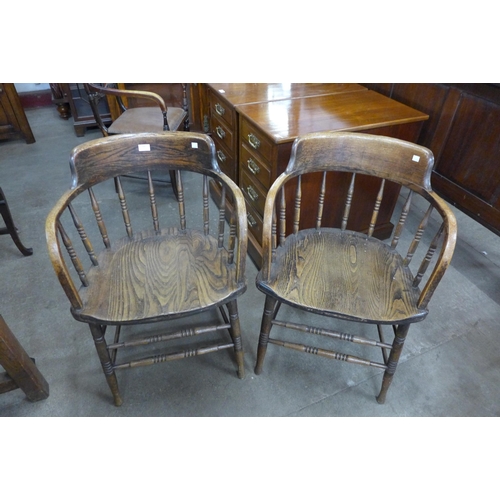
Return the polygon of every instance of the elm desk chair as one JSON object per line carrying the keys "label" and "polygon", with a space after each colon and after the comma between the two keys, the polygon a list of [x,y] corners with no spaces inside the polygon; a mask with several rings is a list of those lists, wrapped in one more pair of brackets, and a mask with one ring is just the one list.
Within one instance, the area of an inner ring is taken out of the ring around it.
{"label": "elm desk chair", "polygon": [[[189,130],[189,125],[187,91],[187,85],[182,83],[183,95],[183,108],[167,106],[163,98],[155,92],[120,89],[116,88],[116,84],[103,84],[85,83],[84,88],[89,98],[89,102],[95,119],[104,137],[119,134],[131,134],[147,132],[176,131],[180,129],[182,124],[184,131]],[[101,117],[99,110],[99,103],[103,98],[114,99],[121,114],[107,127]],[[155,106],[128,107],[128,99],[141,99],[155,102]],[[175,196],[177,196],[174,171],[170,171],[170,180]]]}
{"label": "elm desk chair", "polygon": [[[263,264],[256,281],[257,288],[266,295],[255,372],[261,374],[268,344],[384,370],[382,385],[377,401],[383,404],[397,365],[410,324],[424,320],[428,313],[428,304],[452,257],[456,240],[456,220],[448,206],[431,189],[430,178],[433,165],[433,154],[428,149],[402,140],[374,135],[340,132],[326,132],[306,135],[295,141],[289,163],[285,171],[274,183],[266,199],[263,232]],[[359,336],[307,325],[276,317],[282,303],[303,311],[300,318],[320,315],[347,321],[375,324],[379,335]],[[385,242],[372,237],[384,192],[390,183],[400,184],[403,201],[400,217],[393,218],[394,227],[391,239]],[[269,335],[273,326],[291,335],[290,329],[300,332],[293,335],[315,334],[317,343],[335,343],[340,340],[358,344],[363,351],[371,346],[381,348],[380,361],[338,352],[332,349],[291,342]],[[363,233],[349,230],[350,216],[357,217],[356,202],[365,197],[363,182],[367,175],[380,178],[378,193],[373,194],[373,213],[367,215]],[[413,237],[405,237],[406,252],[401,251],[403,232],[410,229],[408,222],[410,209],[419,215]],[[324,199],[344,200],[338,214],[323,212]],[[315,209],[315,227],[302,227],[301,210]],[[312,176],[319,176],[318,191],[315,195],[308,191],[308,182]],[[383,325],[389,325],[392,342],[384,340]],[[416,264],[417,249],[421,257]]]}
{"label": "elm desk chair", "polygon": [[[240,189],[218,168],[213,141],[207,135],[189,132],[164,132],[132,135],[124,134],[90,141],[74,148],[70,159],[73,181],[71,189],[64,194],[48,215],[46,229],[49,255],[58,278],[71,304],[71,313],[77,321],[88,323],[105,376],[117,406],[123,404],[115,373],[121,369],[144,366],[229,349],[234,350],[238,376],[244,378],[244,365],[237,299],[246,289],[245,274],[247,231],[245,203]],[[156,196],[151,171],[165,172],[175,169],[179,200]],[[226,223],[225,207],[221,206],[212,216],[209,212],[209,178],[221,184],[236,209]],[[198,315],[190,319],[186,328],[170,327],[170,332],[144,335],[122,326],[158,322]],[[124,174],[143,174],[148,178],[148,192],[133,190],[126,194],[120,178]],[[115,334],[110,344],[104,339],[108,326],[115,326]],[[107,186],[116,177],[118,192]],[[199,335],[204,335],[207,342],[199,347]],[[158,354],[159,345],[172,346]],[[196,342],[197,347],[185,346],[186,341]],[[206,318],[208,310],[215,312]]]}

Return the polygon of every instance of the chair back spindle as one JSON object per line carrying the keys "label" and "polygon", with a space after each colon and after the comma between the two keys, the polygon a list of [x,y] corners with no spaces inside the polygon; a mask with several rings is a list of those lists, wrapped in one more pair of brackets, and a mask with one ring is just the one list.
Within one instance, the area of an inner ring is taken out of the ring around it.
{"label": "chair back spindle", "polygon": [[286,204],[285,191],[283,186],[280,191],[280,203],[279,220],[280,218],[279,225],[279,233],[280,235],[279,244],[282,245],[284,244],[286,236]]}
{"label": "chair back spindle", "polygon": [[297,175],[297,183],[295,197],[294,215],[293,224],[293,233],[296,234],[298,233],[300,221],[301,202],[302,194],[302,175]]}
{"label": "chair back spindle", "polygon": [[61,238],[66,249],[68,253],[72,263],[76,271],[83,286],[88,287],[88,282],[87,277],[82,264],[74,248],[71,240],[64,228],[60,220],[57,225]]}
{"label": "chair back spindle", "polygon": [[185,209],[184,192],[181,173],[180,170],[177,170],[175,175],[176,179],[178,194],[178,203],[180,220],[180,224],[181,230],[186,230],[186,218]]}
{"label": "chair back spindle", "polygon": [[378,192],[372,215],[371,221],[369,226],[368,235],[370,237],[373,235],[379,212],[383,197],[384,190],[385,184],[385,179],[382,179],[379,191]]}
{"label": "chair back spindle", "polygon": [[203,192],[202,196],[203,200],[203,221],[204,233],[206,237],[209,233],[209,210],[208,187],[208,178],[205,174],[203,177]]}
{"label": "chair back spindle", "polygon": [[98,263],[97,258],[95,254],[91,243],[87,235],[83,225],[74,208],[72,204],[69,204],[68,207],[70,213],[74,224],[90,259],[93,265],[97,267]]}
{"label": "chair back spindle", "polygon": [[117,192],[119,199],[122,215],[128,237],[131,239],[133,238],[133,232],[125,195],[120,177],[116,177],[116,182]]}
{"label": "chair back spindle", "polygon": [[234,214],[232,214],[230,218],[229,234],[228,247],[228,263],[232,265],[234,261],[234,257],[236,242],[236,236],[237,232],[236,221]]}
{"label": "chair back spindle", "polygon": [[222,249],[224,242],[225,225],[226,211],[226,189],[224,184],[221,189],[221,198],[219,210],[219,214],[218,237],[218,247]]}
{"label": "chair back spindle", "polygon": [[346,198],[346,202],[345,204],[341,227],[343,231],[346,229],[349,216],[351,207],[354,190],[355,180],[356,175],[354,172],[351,177],[351,180]]}
{"label": "chair back spindle", "polygon": [[438,244],[440,238],[443,233],[444,227],[444,222],[438,230],[435,235],[432,241],[424,258],[421,263],[413,282],[413,287],[418,287],[424,275],[427,270],[437,248]]}
{"label": "chair back spindle", "polygon": [[276,257],[277,241],[277,222],[276,207],[277,206],[273,205],[272,222],[272,227],[271,232],[272,230],[271,243],[271,259],[274,263],[275,255]]}
{"label": "chair back spindle", "polygon": [[413,193],[410,189],[408,196],[404,205],[401,212],[397,225],[394,230],[392,239],[391,244],[391,248],[395,249],[397,246],[408,215],[410,209]]}
{"label": "chair back spindle", "polygon": [[325,196],[326,186],[326,176],[327,172],[325,170],[323,173],[322,179],[319,196],[318,203],[318,209],[316,221],[316,229],[319,229],[321,226],[323,214]]}
{"label": "chair back spindle", "polygon": [[431,204],[426,211],[421,221],[412,241],[410,245],[406,256],[404,262],[407,267],[410,263],[418,247],[428,223],[433,207]]}
{"label": "chair back spindle", "polygon": [[88,190],[91,202],[91,206],[95,216],[96,220],[104,245],[107,249],[111,248],[111,244],[106,226],[104,222],[100,208],[92,188],[89,188]]}
{"label": "chair back spindle", "polygon": [[158,211],[155,194],[154,186],[152,178],[151,172],[152,171],[148,170],[147,175],[148,185],[148,189],[150,201],[151,211],[153,222],[153,226],[156,234],[160,234],[159,224]]}

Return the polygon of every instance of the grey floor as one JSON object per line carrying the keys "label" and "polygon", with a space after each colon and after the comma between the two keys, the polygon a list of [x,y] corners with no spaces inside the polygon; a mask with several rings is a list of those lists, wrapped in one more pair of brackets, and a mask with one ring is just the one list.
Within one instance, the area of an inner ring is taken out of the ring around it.
{"label": "grey floor", "polygon": [[101,136],[97,130],[88,131],[82,139],[75,136],[72,121],[61,120],[54,108],[27,109],[27,115],[37,142],[28,146],[22,140],[0,142],[0,184],[6,195],[22,241],[35,250],[33,256],[23,257],[8,236],[0,236],[0,313],[50,384],[50,397],[32,404],[19,389],[0,396],[0,416],[299,416],[344,416],[396,417],[409,416],[500,416],[500,239],[457,210],[459,237],[453,262],[431,302],[429,316],[424,322],[413,326],[385,405],[378,405],[375,400],[382,377],[381,372],[270,347],[263,375],[257,376],[253,373],[263,297],[253,286],[257,269],[249,258],[247,268],[248,290],[241,300],[240,305],[247,373],[245,380],[238,380],[230,353],[226,352],[121,372],[119,378],[124,404],[119,409],[113,406],[87,326],[72,319],[67,300],[55,276],[46,251],[44,225],[48,211],[70,183],[68,160],[71,149],[76,145]]}

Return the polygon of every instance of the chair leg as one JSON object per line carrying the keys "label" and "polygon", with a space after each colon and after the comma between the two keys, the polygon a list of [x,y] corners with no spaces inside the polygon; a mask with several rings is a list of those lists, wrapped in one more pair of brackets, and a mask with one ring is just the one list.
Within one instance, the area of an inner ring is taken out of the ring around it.
{"label": "chair leg", "polygon": [[384,373],[381,389],[379,394],[376,399],[379,404],[384,404],[385,402],[387,392],[391,384],[404,344],[410,325],[399,325],[395,332],[395,337],[393,342],[386,369]]}
{"label": "chair leg", "polygon": [[244,357],[242,345],[240,324],[237,305],[237,301],[235,300],[227,304],[229,315],[231,327],[230,333],[235,347],[235,353],[238,369],[238,378],[243,379],[245,375],[244,361]]}
{"label": "chair leg", "polygon": [[257,362],[254,371],[258,376],[262,372],[262,368],[266,352],[273,320],[277,312],[276,308],[279,307],[278,301],[267,294],[265,302],[261,325],[261,330],[259,338],[257,357]]}
{"label": "chair leg", "polygon": [[122,406],[122,399],[119,392],[117,379],[113,367],[112,361],[109,354],[104,336],[104,330],[102,326],[93,324],[89,324],[99,358],[108,384],[111,390],[113,397],[115,406]]}
{"label": "chair leg", "polygon": [[0,229],[0,234],[9,234],[16,246],[21,252],[24,256],[28,256],[33,254],[32,248],[28,248],[23,245],[18,235],[17,230],[14,224],[11,213],[4,194],[0,187],[0,214],[2,217],[6,226],[5,229]]}

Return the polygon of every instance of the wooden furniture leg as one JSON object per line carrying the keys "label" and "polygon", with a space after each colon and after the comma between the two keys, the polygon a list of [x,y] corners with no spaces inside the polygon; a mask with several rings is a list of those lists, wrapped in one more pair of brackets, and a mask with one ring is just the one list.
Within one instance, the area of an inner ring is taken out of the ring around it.
{"label": "wooden furniture leg", "polygon": [[262,368],[269,340],[270,331],[272,327],[272,322],[277,313],[277,308],[279,305],[278,301],[270,296],[266,296],[263,318],[262,319],[261,329],[258,346],[257,360],[254,372],[258,375],[262,373]]}
{"label": "wooden furniture leg", "polygon": [[18,388],[22,389],[30,401],[37,401],[45,399],[49,396],[49,385],[32,360],[25,351],[11,331],[0,314],[0,363],[6,371],[6,374],[0,375],[0,393],[4,393]]}
{"label": "wooden furniture leg", "polygon": [[0,235],[9,234],[16,245],[23,255],[28,256],[33,254],[32,248],[26,248],[22,243],[19,238],[16,227],[15,227],[6,198],[1,188],[0,189],[0,214],[2,217],[6,226],[6,227],[0,229]]}

